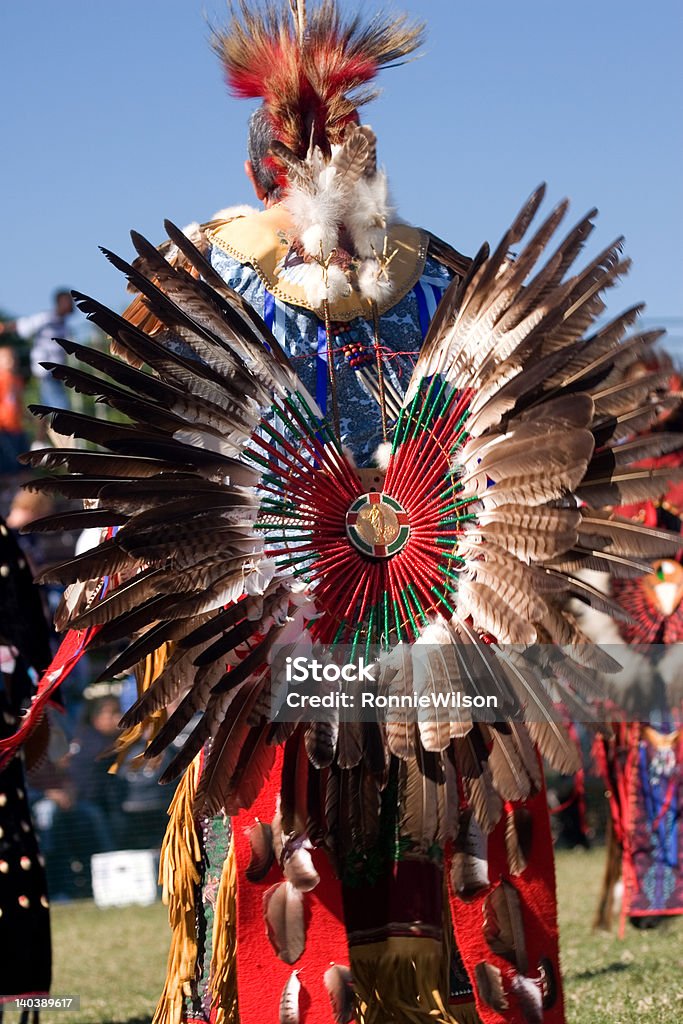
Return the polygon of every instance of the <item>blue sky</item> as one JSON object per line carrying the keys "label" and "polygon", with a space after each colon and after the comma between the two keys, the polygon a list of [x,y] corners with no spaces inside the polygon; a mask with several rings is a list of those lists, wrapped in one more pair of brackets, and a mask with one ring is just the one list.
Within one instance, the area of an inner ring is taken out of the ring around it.
{"label": "blue sky", "polygon": [[[402,217],[435,230],[464,252],[472,253],[485,238],[496,242],[520,203],[539,181],[547,180],[552,201],[566,194],[572,198],[572,222],[594,204],[602,211],[592,244],[596,249],[623,232],[636,267],[611,301],[615,309],[645,298],[650,317],[682,317],[681,274],[683,267],[683,152],[680,118],[683,96],[683,4],[678,0],[516,0],[422,0],[408,0],[399,8],[430,22],[424,58],[382,75],[383,96],[363,115],[377,133]],[[16,314],[46,308],[53,287],[64,284],[89,292],[121,309],[125,300],[121,280],[96,249],[99,243],[128,256],[131,226],[160,242],[164,216],[181,224],[208,218],[220,207],[250,200],[250,190],[242,171],[245,123],[252,105],[227,96],[218,62],[209,49],[206,16],[221,20],[226,14],[222,0],[6,0],[0,13],[0,68],[3,153],[0,166],[2,272],[0,307]]]}

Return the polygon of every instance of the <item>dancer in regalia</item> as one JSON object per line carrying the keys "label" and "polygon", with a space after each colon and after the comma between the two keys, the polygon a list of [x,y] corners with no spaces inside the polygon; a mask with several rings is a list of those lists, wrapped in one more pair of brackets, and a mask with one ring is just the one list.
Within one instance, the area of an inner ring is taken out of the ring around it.
{"label": "dancer in regalia", "polygon": [[[608,930],[614,915],[616,886],[621,883],[621,929],[628,917],[636,927],[653,927],[665,917],[683,914],[683,609],[683,547],[675,555],[653,562],[651,573],[639,578],[612,580],[611,592],[629,617],[618,624],[593,609],[583,623],[587,632],[602,644],[632,645],[619,659],[625,668],[612,679],[609,689],[615,718],[610,733],[596,735],[594,746],[596,764],[605,784],[609,805],[606,869],[595,924]],[[619,514],[645,524],[683,532],[683,453],[678,444],[681,415],[681,381],[664,353],[639,368],[641,373],[655,369],[671,376],[656,434],[671,451],[643,463],[660,477],[660,495],[618,509]]]}
{"label": "dancer in regalia", "polygon": [[[592,670],[617,667],[603,652],[589,650],[568,606],[573,598],[617,608],[576,574],[587,565],[619,573],[644,571],[646,558],[675,552],[678,536],[617,518],[604,509],[650,491],[651,471],[628,469],[641,449],[618,444],[657,415],[661,380],[654,374],[631,381],[627,370],[658,334],[626,335],[639,310],[630,310],[598,329],[603,293],[628,269],[617,241],[576,269],[596,211],[551,242],[568,209],[563,201],[531,229],[545,190],[535,190],[492,253],[485,245],[471,262],[431,233],[401,223],[391,206],[374,133],[357,114],[377,73],[414,52],[422,32],[402,18],[345,19],[331,0],[312,6],[242,4],[215,42],[233,93],[263,101],[250,123],[248,171],[266,210],[218,217],[184,233],[167,222],[168,240],[159,250],[134,232],[135,262],[105,252],[139,295],[124,318],[79,293],[76,305],[112,338],[112,356],[65,342],[79,366],[52,368],[65,385],[93,394],[128,418],[118,423],[39,408],[59,433],[86,439],[98,447],[30,453],[32,466],[68,471],[37,486],[87,500],[84,511],[49,519],[41,528],[102,526],[104,543],[46,574],[68,585],[59,622],[71,630],[36,703],[43,700],[87,646],[128,639],[106,673],[136,668],[142,693],[124,720],[122,746],[145,731],[153,758],[197,720],[165,775],[181,776],[162,853],[162,874],[173,930],[167,983],[155,1021],[306,1022],[563,1022],[553,869],[540,752],[564,773],[576,768],[576,752],[553,712],[554,696],[587,714],[580,693],[594,688]],[[376,658],[376,695],[387,700],[453,698],[455,712],[398,713],[363,721],[340,713],[278,717],[280,653],[299,656],[343,646]],[[498,703],[489,717],[463,712],[460,696],[475,706],[486,694]]]}

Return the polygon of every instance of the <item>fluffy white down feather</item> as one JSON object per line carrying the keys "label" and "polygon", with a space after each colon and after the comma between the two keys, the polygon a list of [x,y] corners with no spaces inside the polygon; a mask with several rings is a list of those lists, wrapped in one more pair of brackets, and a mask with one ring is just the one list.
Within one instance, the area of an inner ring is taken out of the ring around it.
{"label": "fluffy white down feather", "polygon": [[[238,204],[236,205],[222,208],[214,213],[210,220],[223,220],[228,221],[243,217],[249,216],[260,212],[257,208],[247,204]],[[183,233],[188,234],[188,229],[184,228]]]}
{"label": "fluffy white down feather", "polygon": [[327,258],[338,243],[339,233],[340,212],[343,208],[343,195],[336,186],[335,176],[327,187],[312,193],[296,186],[291,187],[287,196],[287,207],[292,217],[295,232],[308,256]]}
{"label": "fluffy white down feather", "polygon": [[356,184],[344,220],[353,241],[356,253],[363,257],[370,257],[383,252],[387,227],[395,215],[389,194],[388,181],[384,171],[379,171],[373,177],[360,179]]}
{"label": "fluffy white down feather", "polygon": [[[352,239],[354,254],[363,260],[357,278],[359,292],[366,300],[380,304],[387,302],[393,289],[389,275],[383,272],[380,260],[386,249],[387,226],[395,215],[390,200],[386,175],[382,170],[369,178],[359,178],[350,188],[348,181],[331,165],[321,165],[318,157],[309,159],[310,180],[307,186],[292,181],[287,194],[286,205],[292,218],[294,230],[306,254],[315,259],[326,259],[338,244],[341,224],[345,225]],[[325,300],[332,302],[345,296],[351,289],[345,274],[340,268],[330,266],[326,280],[319,267],[313,267],[302,282],[311,307],[318,309]]]}
{"label": "fluffy white down feather", "polygon": [[320,308],[326,300],[332,303],[348,295],[350,291],[350,284],[344,272],[338,266],[332,265],[328,268],[326,275],[321,265],[313,263],[306,268],[306,273],[302,280],[303,287],[309,302],[314,309]]}
{"label": "fluffy white down feather", "polygon": [[359,289],[364,298],[379,305],[390,296],[393,290],[392,282],[388,275],[383,272],[381,266],[377,260],[370,258],[363,261],[358,272],[357,279]]}
{"label": "fluffy white down feather", "polygon": [[387,470],[391,456],[392,446],[389,442],[384,442],[376,448],[374,459],[374,464],[381,470]]}

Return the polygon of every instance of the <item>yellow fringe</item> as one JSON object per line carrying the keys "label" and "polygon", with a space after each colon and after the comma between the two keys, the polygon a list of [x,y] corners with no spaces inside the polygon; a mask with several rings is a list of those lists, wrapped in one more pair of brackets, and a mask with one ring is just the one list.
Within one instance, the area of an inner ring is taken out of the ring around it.
{"label": "yellow fringe", "polygon": [[357,1024],[467,1024],[482,1024],[474,1001],[455,1005],[449,1004],[450,978],[454,939],[446,881],[444,877],[443,941],[394,936],[383,942],[350,949],[351,965],[357,997]]}
{"label": "yellow fringe", "polygon": [[217,897],[214,916],[210,978],[212,1005],[218,1004],[216,1024],[239,1024],[239,1016],[237,992],[237,879],[235,846],[233,838],[223,866]]}
{"label": "yellow fringe", "polygon": [[201,848],[194,821],[193,808],[199,772],[200,754],[184,773],[169,809],[169,821],[160,853],[159,882],[163,888],[163,900],[169,909],[168,917],[172,935],[167,967],[166,983],[155,1012],[152,1024],[181,1024],[184,996],[190,996],[195,975],[197,954],[195,903],[195,890],[200,880]]}
{"label": "yellow fringe", "polygon": [[435,940],[392,937],[386,942],[357,947],[350,951],[351,967],[358,1000],[358,1024],[474,1024],[477,1018],[452,1014],[447,1001],[449,964],[444,954],[444,944]]}
{"label": "yellow fringe", "polygon": [[606,828],[606,859],[598,906],[593,921],[593,930],[611,931],[614,914],[614,902],[615,888],[622,875],[622,851],[621,846],[616,837],[611,814],[608,813]]}
{"label": "yellow fringe", "polygon": [[[114,775],[124,763],[129,751],[144,735],[150,741],[156,736],[166,720],[166,708],[161,708],[148,716],[144,721],[125,730],[118,736],[113,748],[117,758],[108,770]],[[135,667],[135,673],[138,699],[162,673],[172,652],[173,644],[164,643]],[[131,760],[131,766],[139,769],[142,765],[142,754]]]}

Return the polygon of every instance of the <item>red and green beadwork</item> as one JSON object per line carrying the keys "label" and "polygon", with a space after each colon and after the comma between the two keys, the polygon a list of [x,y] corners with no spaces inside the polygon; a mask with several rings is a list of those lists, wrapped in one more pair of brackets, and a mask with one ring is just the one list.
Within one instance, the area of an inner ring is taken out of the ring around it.
{"label": "red and green beadwork", "polygon": [[472,508],[477,495],[464,495],[457,471],[457,450],[467,439],[467,421],[472,393],[457,393],[436,377],[424,384],[402,411],[391,433],[391,452],[385,470],[375,472],[376,490],[370,490],[369,470],[358,470],[347,458],[342,446],[325,423],[315,419],[302,396],[286,401],[297,428],[288,438],[265,426],[271,436],[256,438],[251,458],[266,471],[263,477],[263,495],[257,528],[263,532],[265,552],[280,568],[303,580],[314,597],[317,613],[307,627],[317,642],[382,645],[416,639],[434,612],[452,616],[462,561],[458,546],[475,515]]}

